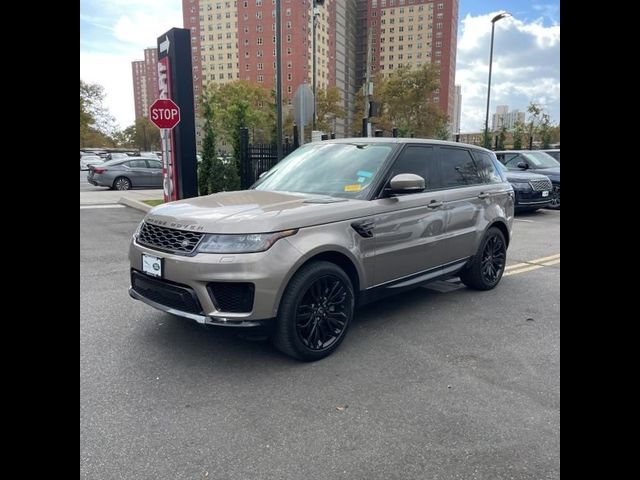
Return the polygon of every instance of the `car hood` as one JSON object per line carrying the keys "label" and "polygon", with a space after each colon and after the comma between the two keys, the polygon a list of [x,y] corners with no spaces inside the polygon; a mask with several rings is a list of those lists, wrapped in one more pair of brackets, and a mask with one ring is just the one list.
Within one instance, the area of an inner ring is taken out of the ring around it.
{"label": "car hood", "polygon": [[545,175],[553,181],[560,182],[560,167],[543,168],[529,169],[528,171]]}
{"label": "car hood", "polygon": [[146,222],[165,227],[209,233],[231,234],[240,233],[260,233],[277,231],[345,220],[366,215],[370,208],[370,202],[363,200],[353,200],[313,194],[290,193],[254,190],[224,192],[202,197],[196,197],[173,202],[155,207],[145,217]]}

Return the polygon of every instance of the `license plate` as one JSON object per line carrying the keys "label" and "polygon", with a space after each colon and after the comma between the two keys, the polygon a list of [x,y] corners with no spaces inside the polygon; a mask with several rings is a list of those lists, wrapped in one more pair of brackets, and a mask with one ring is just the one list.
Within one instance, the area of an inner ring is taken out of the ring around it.
{"label": "license plate", "polygon": [[146,254],[142,254],[142,268],[144,273],[154,276],[158,277],[162,277],[162,258],[157,257]]}
{"label": "license plate", "polygon": [[549,191],[542,191],[542,197],[547,197],[549,195]]}

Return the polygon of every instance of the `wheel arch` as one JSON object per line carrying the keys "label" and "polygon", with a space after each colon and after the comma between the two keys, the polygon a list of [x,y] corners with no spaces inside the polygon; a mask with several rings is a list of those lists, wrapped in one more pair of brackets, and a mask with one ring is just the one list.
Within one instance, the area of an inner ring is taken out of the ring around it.
{"label": "wheel arch", "polygon": [[[317,249],[308,253],[300,258],[289,271],[278,291],[275,304],[277,310],[279,310],[284,292],[293,277],[301,268],[310,263],[317,261],[326,261],[334,264],[341,268],[347,275],[351,281],[353,287],[356,303],[359,296],[361,285],[365,284],[364,274],[363,273],[349,251],[336,246],[324,246],[324,248]],[[275,311],[273,316],[277,315],[277,311]]]}
{"label": "wheel arch", "polygon": [[506,243],[506,245],[508,248],[510,241],[509,229],[507,225],[503,220],[499,219],[498,219],[493,222],[489,224],[485,230],[485,232],[494,227],[499,229],[502,233],[504,236]]}

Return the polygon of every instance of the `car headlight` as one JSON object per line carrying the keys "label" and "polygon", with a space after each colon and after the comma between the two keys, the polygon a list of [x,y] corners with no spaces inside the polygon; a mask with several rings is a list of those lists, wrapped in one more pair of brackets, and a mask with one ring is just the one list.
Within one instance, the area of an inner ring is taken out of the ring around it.
{"label": "car headlight", "polygon": [[514,189],[522,190],[526,190],[531,189],[531,187],[528,181],[526,182],[510,182],[512,185]]}
{"label": "car headlight", "polygon": [[296,234],[298,230],[294,229],[271,233],[245,234],[238,235],[218,234],[206,234],[198,247],[198,252],[203,253],[216,253],[220,254],[229,253],[254,253],[268,250],[277,240]]}
{"label": "car headlight", "polygon": [[142,227],[144,223],[144,220],[140,222],[137,227],[133,234],[133,236],[136,240],[137,239]]}

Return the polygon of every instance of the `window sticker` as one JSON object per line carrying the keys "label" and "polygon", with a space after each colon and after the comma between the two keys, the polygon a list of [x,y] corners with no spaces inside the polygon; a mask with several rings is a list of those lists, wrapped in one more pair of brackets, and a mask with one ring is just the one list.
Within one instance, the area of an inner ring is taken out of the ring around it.
{"label": "window sticker", "polygon": [[344,190],[346,192],[357,192],[361,190],[362,188],[363,187],[359,184],[351,184],[349,185],[345,185]]}
{"label": "window sticker", "polygon": [[357,176],[362,177],[371,178],[373,175],[373,173],[368,171],[358,171],[357,174]]}
{"label": "window sticker", "polygon": [[360,176],[362,177],[358,177],[357,182],[359,183],[363,183],[365,181],[365,177],[364,177]]}

